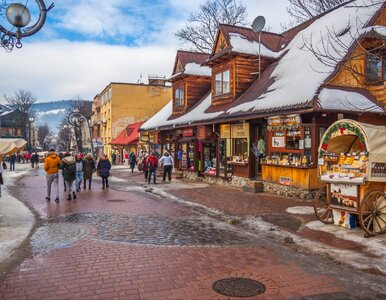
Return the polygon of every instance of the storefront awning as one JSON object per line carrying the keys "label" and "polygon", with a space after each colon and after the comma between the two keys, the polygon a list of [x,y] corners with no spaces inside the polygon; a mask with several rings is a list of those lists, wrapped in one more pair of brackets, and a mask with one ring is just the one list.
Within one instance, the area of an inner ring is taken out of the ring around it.
{"label": "storefront awning", "polygon": [[130,144],[134,144],[138,143],[139,133],[138,131],[141,126],[144,122],[136,122],[138,123],[129,124],[125,129],[121,131],[117,137],[110,142],[110,145],[116,145],[125,146]]}

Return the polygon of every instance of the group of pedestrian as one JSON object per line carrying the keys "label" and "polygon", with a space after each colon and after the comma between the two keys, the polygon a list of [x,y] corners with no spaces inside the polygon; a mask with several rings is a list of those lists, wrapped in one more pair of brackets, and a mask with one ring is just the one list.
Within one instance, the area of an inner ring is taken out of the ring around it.
{"label": "group of pedestrian", "polygon": [[163,178],[162,182],[165,182],[167,176],[169,183],[171,180],[172,171],[174,166],[174,161],[172,157],[167,150],[164,154],[159,160],[156,152],[152,152],[150,155],[144,154],[141,163],[141,168],[144,173],[145,180],[149,185],[153,176],[153,184],[156,184],[156,177],[158,165],[163,167]]}
{"label": "group of pedestrian", "polygon": [[9,170],[11,171],[15,171],[15,164],[16,162],[20,163],[29,162],[31,163],[31,167],[37,169],[39,168],[39,155],[36,151],[35,153],[29,153],[23,154],[17,153],[19,154],[13,154],[6,158],[9,163]]}
{"label": "group of pedestrian", "polygon": [[103,155],[99,160],[96,166],[95,161],[91,154],[86,154],[83,158],[83,154],[77,154],[74,156],[67,152],[62,154],[62,158],[56,153],[54,149],[51,149],[48,154],[45,160],[44,168],[47,174],[47,193],[46,200],[50,202],[51,196],[51,191],[52,183],[54,183],[55,189],[55,202],[59,203],[59,177],[58,173],[61,169],[64,181],[64,191],[67,192],[67,201],[75,200],[77,196],[76,192],[80,192],[83,184],[83,190],[86,190],[88,182],[88,189],[91,190],[92,177],[94,172],[97,171],[97,175],[102,178],[102,189],[109,188],[108,177],[110,174],[111,165],[106,155]]}

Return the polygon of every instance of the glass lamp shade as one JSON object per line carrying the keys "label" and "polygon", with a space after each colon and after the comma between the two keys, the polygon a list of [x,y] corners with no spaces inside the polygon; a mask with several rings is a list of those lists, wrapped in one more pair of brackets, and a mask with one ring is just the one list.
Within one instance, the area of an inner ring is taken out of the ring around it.
{"label": "glass lamp shade", "polygon": [[8,6],[6,10],[6,17],[9,22],[14,26],[18,28],[24,27],[28,25],[31,19],[31,15],[27,7],[19,3],[13,3]]}

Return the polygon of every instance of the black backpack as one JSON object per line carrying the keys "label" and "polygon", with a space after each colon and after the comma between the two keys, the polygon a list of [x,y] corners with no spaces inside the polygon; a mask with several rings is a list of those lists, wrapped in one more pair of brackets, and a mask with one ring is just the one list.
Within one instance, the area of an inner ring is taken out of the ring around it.
{"label": "black backpack", "polygon": [[76,174],[76,166],[74,162],[73,164],[69,164],[67,168],[68,169],[68,173],[71,177],[72,176]]}

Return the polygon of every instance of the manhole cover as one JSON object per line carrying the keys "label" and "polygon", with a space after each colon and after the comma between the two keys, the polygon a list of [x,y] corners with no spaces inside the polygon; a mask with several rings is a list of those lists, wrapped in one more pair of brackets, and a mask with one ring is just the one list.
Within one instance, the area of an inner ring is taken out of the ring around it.
{"label": "manhole cover", "polygon": [[106,201],[111,202],[124,202],[127,200],[121,199],[109,199]]}
{"label": "manhole cover", "polygon": [[265,285],[255,280],[250,279],[246,278],[225,278],[227,279],[222,279],[215,282],[212,286],[213,290],[220,294],[227,296],[234,297],[250,297],[258,295],[264,293],[266,289]]}

